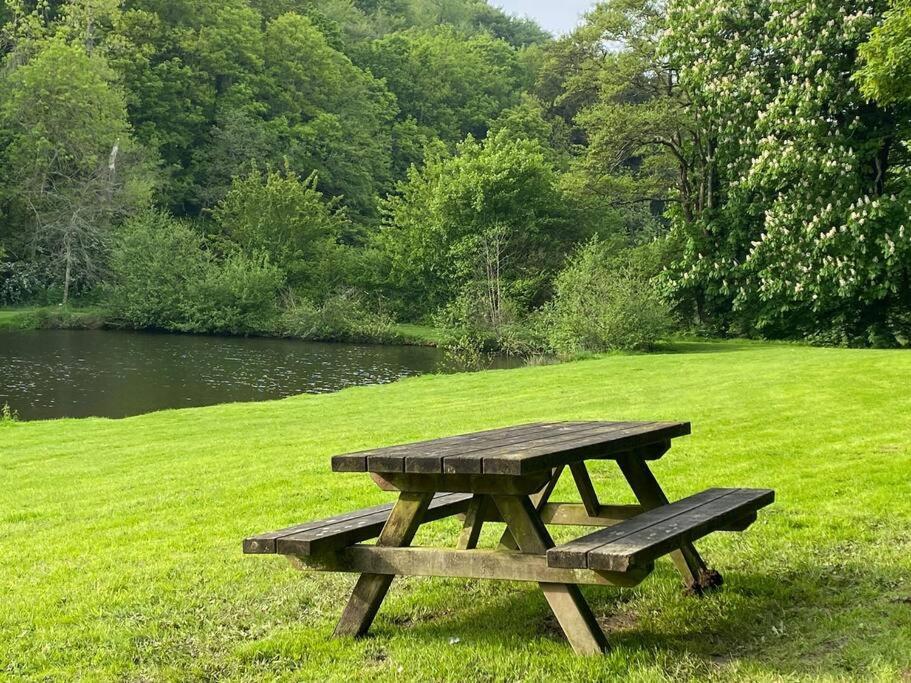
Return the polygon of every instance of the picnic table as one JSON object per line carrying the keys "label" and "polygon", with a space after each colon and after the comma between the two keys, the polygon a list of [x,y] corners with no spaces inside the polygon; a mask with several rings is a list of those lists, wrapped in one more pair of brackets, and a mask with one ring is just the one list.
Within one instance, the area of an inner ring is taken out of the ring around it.
{"label": "picnic table", "polygon": [[[653,569],[655,559],[669,554],[689,591],[698,594],[723,582],[719,573],[708,568],[692,542],[714,531],[743,531],[757,519],[757,511],[775,500],[772,489],[711,488],[671,504],[647,464],[662,457],[670,448],[671,440],[691,433],[689,422],[555,422],[535,423],[332,457],[333,472],[367,472],[383,490],[399,492],[397,501],[248,538],[244,542],[244,553],[286,555],[298,568],[361,574],[334,633],[339,636],[361,636],[367,632],[395,576],[436,576],[537,582],[573,649],[582,655],[604,652],[607,641],[578,585],[637,586]],[[638,501],[636,505],[601,504],[585,463],[589,460],[614,460]],[[458,515],[464,523],[454,548],[410,547],[420,524]],[[558,546],[552,541],[547,525],[597,526],[595,531]],[[578,503],[549,501],[564,470],[569,469],[582,502]],[[499,549],[476,549],[481,529],[485,522],[506,522]],[[375,545],[363,544],[376,537]]]}

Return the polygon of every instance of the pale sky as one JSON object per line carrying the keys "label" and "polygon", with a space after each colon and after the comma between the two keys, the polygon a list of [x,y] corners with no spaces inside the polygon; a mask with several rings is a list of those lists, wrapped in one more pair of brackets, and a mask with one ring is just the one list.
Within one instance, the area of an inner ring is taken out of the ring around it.
{"label": "pale sky", "polygon": [[556,34],[567,32],[574,28],[583,14],[596,4],[595,0],[489,0],[490,4],[499,6],[511,14],[529,17],[536,20],[543,28]]}

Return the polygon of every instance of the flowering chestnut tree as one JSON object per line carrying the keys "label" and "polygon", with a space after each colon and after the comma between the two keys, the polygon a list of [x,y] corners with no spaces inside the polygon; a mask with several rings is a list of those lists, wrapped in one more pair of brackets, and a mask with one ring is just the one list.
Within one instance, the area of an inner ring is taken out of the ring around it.
{"label": "flowering chestnut tree", "polygon": [[911,226],[907,150],[896,134],[907,114],[900,104],[884,106],[869,101],[854,81],[859,49],[888,8],[885,2],[769,0],[671,0],[661,50],[688,101],[688,113],[696,132],[690,142],[701,147],[708,195],[695,215],[674,214],[673,231],[683,244],[682,258],[667,277],[674,293],[730,328],[779,336],[805,336],[852,343],[893,343],[907,339],[911,325]]}

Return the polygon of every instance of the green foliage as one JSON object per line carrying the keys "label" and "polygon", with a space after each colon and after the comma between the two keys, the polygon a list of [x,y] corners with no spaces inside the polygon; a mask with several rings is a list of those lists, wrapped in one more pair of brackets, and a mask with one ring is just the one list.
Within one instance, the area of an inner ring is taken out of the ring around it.
{"label": "green foliage", "polygon": [[5,426],[19,421],[19,416],[17,411],[13,410],[7,402],[4,402],[0,408],[0,426]]}
{"label": "green foliage", "polygon": [[288,285],[304,296],[319,297],[332,288],[332,279],[337,276],[340,258],[338,242],[348,227],[345,211],[339,209],[337,200],[327,200],[317,188],[316,174],[303,181],[289,171],[263,173],[255,169],[245,176],[236,178],[226,197],[213,212],[213,218],[222,231],[246,252],[259,252],[268,254],[272,262],[284,272]]}
{"label": "green foliage", "polygon": [[580,248],[563,271],[556,277],[554,301],[541,313],[544,332],[551,347],[559,354],[569,356],[586,353],[622,350],[648,350],[671,329],[671,318],[667,306],[662,300],[653,281],[627,258],[613,256],[605,243],[594,240]]}
{"label": "green foliage", "polygon": [[871,31],[868,41],[860,47],[860,57],[864,65],[857,73],[856,78],[860,83],[863,94],[883,105],[896,104],[908,104],[911,99],[911,0],[894,0],[882,23]]}
{"label": "green foliage", "polygon": [[204,239],[189,226],[162,213],[146,213],[132,220],[123,228],[112,254],[108,304],[114,322],[132,327],[170,330],[186,332],[254,333],[272,330],[276,320],[279,293],[284,283],[283,275],[264,255],[235,253],[218,260],[208,249]]}
{"label": "green foliage", "polygon": [[10,218],[21,227],[14,236],[19,252],[27,253],[62,286],[64,304],[72,291],[91,288],[101,277],[112,222],[148,203],[151,187],[150,178],[143,168],[140,151],[132,141],[123,94],[113,83],[114,75],[102,57],[58,37],[34,45],[34,54],[21,55],[26,61],[9,69],[2,77],[3,96],[0,100],[0,166],[8,170],[0,195],[8,203]]}
{"label": "green foliage", "polygon": [[416,128],[415,134],[453,144],[471,134],[478,138],[485,137],[490,122],[504,109],[516,103],[523,73],[516,51],[505,43],[485,35],[467,36],[450,27],[444,26],[424,31],[413,30],[393,34],[373,42],[362,60],[376,76],[383,79],[396,98],[399,110],[399,120],[403,122],[413,121]]}
{"label": "green foliage", "polygon": [[526,309],[543,302],[546,297],[551,277],[561,263],[563,250],[579,236],[580,229],[558,188],[558,176],[539,143],[531,140],[510,140],[508,135],[499,135],[480,143],[470,138],[459,146],[457,155],[429,160],[423,170],[413,169],[395,197],[387,201],[387,222],[381,238],[390,262],[392,282],[417,310],[426,314],[443,305],[466,289],[482,293],[485,319],[492,328],[505,322],[510,304]]}
{"label": "green foliage", "polygon": [[282,318],[282,330],[285,335],[309,340],[382,343],[397,341],[398,337],[394,327],[394,321],[381,307],[370,301],[364,293],[353,289],[343,289],[332,294],[319,306],[308,300],[296,301],[286,310]]}
{"label": "green foliage", "polygon": [[33,308],[15,309],[4,313],[0,320],[0,329],[27,330],[95,330],[104,328],[107,324],[107,312],[101,308],[85,307],[75,308],[54,304],[56,305]]}
{"label": "green foliage", "polygon": [[863,43],[883,10],[880,2],[847,13],[841,6],[811,3],[783,13],[775,2],[763,3],[760,13],[747,8],[748,2],[672,3],[663,50],[680,71],[680,84],[688,95],[691,116],[712,140],[712,153],[705,158],[713,201],[695,215],[676,214],[675,228],[684,240],[684,256],[673,276],[679,297],[689,297],[738,329],[782,336],[832,331],[859,344],[873,336],[894,335],[890,321],[908,308],[908,270],[911,242],[905,223],[909,201],[904,149],[895,142],[896,115],[867,103],[851,80],[858,46]]}

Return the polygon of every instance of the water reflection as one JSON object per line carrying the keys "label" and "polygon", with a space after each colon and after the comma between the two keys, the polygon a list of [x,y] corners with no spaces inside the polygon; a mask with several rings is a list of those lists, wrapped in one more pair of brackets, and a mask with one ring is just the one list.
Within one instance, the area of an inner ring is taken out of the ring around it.
{"label": "water reflection", "polygon": [[[168,408],[277,398],[302,393],[326,393],[350,386],[392,382],[402,377],[444,370],[443,355],[437,348],[310,343],[291,340],[230,338],[105,331],[36,331],[32,332],[0,332],[0,404],[7,402],[25,419],[96,416],[121,417]],[[507,367],[519,363],[502,358],[495,360],[494,367]]]}

